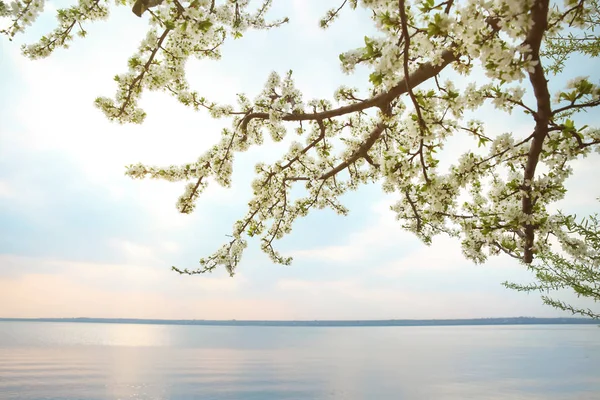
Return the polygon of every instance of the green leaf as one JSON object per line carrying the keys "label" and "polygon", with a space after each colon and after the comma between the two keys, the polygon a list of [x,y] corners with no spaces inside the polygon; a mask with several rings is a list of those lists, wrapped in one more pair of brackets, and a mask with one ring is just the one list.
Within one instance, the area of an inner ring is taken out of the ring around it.
{"label": "green leaf", "polygon": [[441,33],[441,30],[435,23],[431,22],[428,25],[427,31],[428,37],[434,37]]}
{"label": "green leaf", "polygon": [[[205,33],[213,26],[213,23],[209,20],[203,20],[205,21],[200,21],[198,24],[198,26],[201,31]],[[235,32],[234,35],[235,38],[238,32]]]}
{"label": "green leaf", "polygon": [[375,86],[378,86],[382,84],[383,79],[383,75],[381,73],[377,73],[373,72],[375,73],[371,73],[369,77],[369,81]]}
{"label": "green leaf", "polygon": [[575,129],[574,123],[572,120],[568,119],[564,122],[562,132],[565,134],[569,134],[577,131]]}

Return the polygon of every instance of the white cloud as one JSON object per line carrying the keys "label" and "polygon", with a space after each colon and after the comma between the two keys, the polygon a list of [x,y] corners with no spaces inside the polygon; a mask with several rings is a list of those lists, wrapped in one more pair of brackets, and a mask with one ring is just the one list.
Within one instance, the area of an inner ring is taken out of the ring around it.
{"label": "white cloud", "polygon": [[433,243],[429,246],[424,245],[416,246],[406,255],[402,255],[398,259],[392,260],[378,268],[375,272],[380,275],[388,277],[400,277],[413,268],[431,270],[443,270],[447,271],[449,270],[463,267],[471,262],[465,259],[458,240],[445,236],[434,237]]}
{"label": "white cloud", "polygon": [[[82,316],[116,318],[206,319],[258,319],[265,316],[277,318],[283,318],[284,312],[281,306],[271,301],[230,297],[224,282],[204,278],[202,285],[178,285],[173,282],[166,283],[163,279],[163,285],[168,285],[172,292],[146,290],[133,286],[126,290],[115,292],[106,286],[94,286],[78,282],[73,276],[50,274],[31,274],[14,279],[0,279],[0,314],[4,317],[75,317]],[[119,275],[113,279],[122,279]]]}
{"label": "white cloud", "polygon": [[[259,318],[261,312],[281,312],[276,304],[240,297],[243,286],[248,283],[243,276],[237,276],[233,279],[223,274],[215,276],[182,277],[166,268],[154,268],[144,264],[115,264],[83,262],[67,260],[5,255],[0,255],[0,265],[4,268],[19,268],[19,276],[0,276],[0,315],[4,317],[16,316],[31,317],[47,316],[64,317],[82,316],[152,318],[204,318],[208,319],[237,318]],[[142,249],[145,256],[150,252]]]}
{"label": "white cloud", "polygon": [[[177,212],[175,205],[177,198],[183,193],[185,183],[153,182],[149,181],[135,182],[124,176],[125,165],[142,161],[149,164],[167,165],[194,160],[217,140],[222,124],[203,114],[192,112],[163,94],[151,93],[145,96],[143,102],[150,115],[142,126],[118,125],[110,122],[93,107],[93,98],[98,95],[111,95],[114,89],[107,71],[121,71],[126,55],[100,48],[99,52],[111,55],[100,60],[96,57],[66,63],[58,57],[32,62],[12,51],[8,53],[19,70],[22,80],[26,82],[25,88],[14,97],[12,121],[18,122],[19,129],[8,125],[0,135],[6,151],[36,156],[47,153],[57,154],[74,164],[86,179],[82,186],[93,184],[105,190],[112,198],[122,199],[126,192],[133,193],[137,204],[142,207],[162,226],[180,228],[192,219]],[[236,189],[225,189],[213,184],[202,194],[202,200],[221,204],[235,201]],[[223,77],[212,81],[212,87],[206,88],[209,93],[224,89],[215,82],[227,80]],[[31,118],[31,109],[36,109],[35,118]],[[89,71],[97,71],[98,77],[93,76]],[[52,75],[57,79],[46,79]]]}
{"label": "white cloud", "polygon": [[291,0],[292,10],[292,14],[290,17],[295,24],[302,25],[303,29],[303,35],[310,37],[315,37],[324,31],[319,26],[319,20],[325,15],[323,7],[316,8],[314,3],[307,2],[306,0]]}
{"label": "white cloud", "polygon": [[116,250],[120,255],[124,263],[139,265],[162,266],[168,265],[168,259],[181,252],[181,245],[177,243],[169,241],[163,241],[156,243],[148,244],[144,244],[124,239],[117,238],[109,239],[109,246]]}
{"label": "white cloud", "polygon": [[423,245],[414,235],[402,229],[400,222],[395,219],[395,214],[388,208],[393,202],[393,196],[386,196],[371,206],[369,212],[372,216],[368,219],[374,222],[362,230],[349,234],[345,244],[340,245],[324,246],[308,249],[301,249],[290,252],[293,257],[299,260],[306,259],[316,261],[345,263],[350,262],[359,262],[370,257],[383,249],[393,246],[397,248],[404,248],[408,249],[416,245]]}
{"label": "white cloud", "polygon": [[551,206],[550,210],[561,210],[568,213],[586,214],[590,212],[596,212],[600,211],[600,204],[597,199],[600,198],[600,179],[598,179],[598,167],[600,164],[600,154],[595,153],[585,158],[576,160],[572,162],[573,174],[566,182],[567,193],[564,199]]}
{"label": "white cloud", "polygon": [[0,198],[12,198],[16,195],[16,191],[15,190],[8,182],[4,181],[0,181]]}
{"label": "white cloud", "polygon": [[537,296],[528,296],[508,291],[497,293],[490,293],[474,288],[460,292],[437,292],[418,290],[370,287],[356,278],[329,282],[319,282],[299,280],[285,280],[278,283],[277,288],[281,302],[288,303],[290,318],[305,319],[319,318],[324,319],[416,319],[502,317],[522,315],[551,316],[561,315],[557,311],[543,306]]}
{"label": "white cloud", "polygon": [[334,262],[345,263],[362,259],[365,257],[365,249],[361,247],[354,247],[351,245],[343,245],[341,246],[328,246],[305,250],[299,250],[290,252],[290,255],[296,259],[301,260],[306,259],[316,261],[330,261]]}
{"label": "white cloud", "polygon": [[115,239],[109,240],[111,246],[121,253],[124,258],[125,262],[148,264],[152,265],[158,261],[161,261],[156,247],[140,244],[125,240]]}

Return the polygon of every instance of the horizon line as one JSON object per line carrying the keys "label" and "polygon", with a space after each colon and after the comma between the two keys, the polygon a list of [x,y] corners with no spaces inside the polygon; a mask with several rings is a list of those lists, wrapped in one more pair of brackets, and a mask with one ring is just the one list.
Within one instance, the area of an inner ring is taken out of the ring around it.
{"label": "horizon line", "polygon": [[85,319],[136,320],[181,321],[208,321],[227,322],[231,321],[262,322],[312,322],[316,321],[329,322],[359,321],[363,322],[376,321],[441,321],[464,320],[487,320],[492,319],[496,320],[505,319],[592,319],[588,317],[567,316],[545,317],[541,317],[521,315],[521,316],[485,317],[446,318],[389,318],[367,319],[238,319],[234,318],[224,319],[192,318],[149,318],[127,317],[90,317],[86,316],[68,317],[6,317],[0,316],[0,320],[27,320],[50,319]]}
{"label": "horizon line", "polygon": [[356,320],[239,320],[235,319],[223,320],[197,319],[162,319],[140,318],[109,318],[87,317],[43,317],[31,318],[9,317],[0,317],[0,322],[43,322],[88,323],[167,325],[224,326],[235,326],[294,327],[366,327],[407,326],[455,326],[542,325],[567,325],[600,324],[600,320],[588,318],[570,316],[566,317],[532,317],[520,316],[518,317],[499,317],[444,319],[396,319]]}

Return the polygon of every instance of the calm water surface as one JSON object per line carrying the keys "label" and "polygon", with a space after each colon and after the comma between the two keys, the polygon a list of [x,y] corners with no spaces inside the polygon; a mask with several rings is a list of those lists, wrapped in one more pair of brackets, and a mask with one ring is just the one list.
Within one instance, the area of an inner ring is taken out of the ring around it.
{"label": "calm water surface", "polygon": [[66,323],[0,322],[0,400],[67,399],[72,400],[153,399],[157,400],[212,399],[268,400],[273,399],[563,399],[600,399],[600,329],[596,326],[382,327],[341,328],[289,327],[224,327]]}

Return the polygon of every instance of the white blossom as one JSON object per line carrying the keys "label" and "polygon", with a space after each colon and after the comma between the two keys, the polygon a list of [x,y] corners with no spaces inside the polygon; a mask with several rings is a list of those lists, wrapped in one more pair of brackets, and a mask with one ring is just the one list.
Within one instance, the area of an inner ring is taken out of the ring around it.
{"label": "white blossom", "polygon": [[[232,38],[239,39],[249,29],[269,29],[285,23],[287,19],[268,21],[267,14],[272,0],[166,1],[153,9],[147,34],[128,61],[128,68],[114,77],[117,89],[113,97],[98,97],[94,103],[109,119],[122,123],[143,123],[146,114],[138,103],[145,90],[167,91],[184,105],[217,118],[231,119],[231,126],[221,131],[221,139],[195,161],[164,167],[136,164],[128,166],[125,173],[134,179],[149,178],[186,183],[184,192],[175,205],[181,213],[193,212],[197,199],[210,183],[230,187],[236,154],[263,144],[265,134],[276,142],[285,140],[290,129],[295,131],[288,150],[274,163],[257,164],[247,214],[234,223],[231,240],[201,262],[201,273],[223,266],[232,275],[247,245],[246,236],[260,236],[260,247],[275,262],[288,265],[292,260],[274,249],[275,242],[291,232],[293,223],[314,209],[330,208],[344,216],[348,211],[339,200],[346,193],[374,181],[398,198],[392,209],[402,225],[428,244],[435,235],[444,233],[460,237],[465,256],[479,263],[503,251],[516,258],[548,248],[547,238],[550,233],[567,240],[546,207],[566,195],[564,184],[573,171],[569,163],[593,150],[600,151],[600,132],[597,128],[581,126],[573,117],[578,111],[599,105],[600,87],[588,77],[575,77],[554,94],[546,127],[538,127],[538,104],[531,100],[533,76],[540,73],[540,61],[532,32],[545,38],[543,28],[535,25],[533,15],[543,8],[544,0],[469,0],[450,2],[423,0],[405,1],[402,14],[397,0],[365,0],[349,2],[350,8],[366,7],[378,34],[364,37],[364,46],[346,51],[339,56],[342,73],[352,74],[360,64],[369,69],[370,92],[361,94],[356,88],[340,86],[331,99],[306,99],[294,82],[292,71],[265,71],[265,87],[254,96],[239,93],[236,105],[214,103],[188,85],[186,63],[190,57],[220,60],[222,47]],[[80,0],[76,6],[60,10],[57,29],[22,50],[30,58],[44,58],[60,47],[65,48],[76,35],[86,36],[85,24],[108,17],[110,5],[104,0]],[[488,102],[500,113],[526,112],[531,118],[528,132],[491,134],[488,123],[471,117]],[[585,26],[589,11],[568,0],[563,8],[552,8],[546,17],[552,35]],[[28,27],[43,10],[44,0],[17,0],[10,5],[10,26],[1,32],[11,37]],[[453,136],[473,139],[473,149],[452,156],[455,161],[447,171],[438,165],[447,140]],[[541,166],[530,179],[525,176],[526,164],[534,151],[533,136],[538,128],[547,130],[535,161]],[[339,17],[335,10],[328,11],[320,25],[326,28]],[[464,76],[465,85],[456,84],[445,75],[450,69]],[[478,67],[486,76],[485,83],[468,75]],[[564,12],[572,7],[579,12]],[[533,228],[537,234],[526,233]]]}

